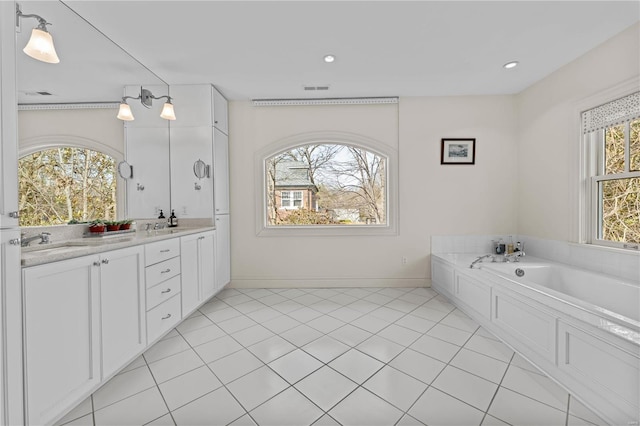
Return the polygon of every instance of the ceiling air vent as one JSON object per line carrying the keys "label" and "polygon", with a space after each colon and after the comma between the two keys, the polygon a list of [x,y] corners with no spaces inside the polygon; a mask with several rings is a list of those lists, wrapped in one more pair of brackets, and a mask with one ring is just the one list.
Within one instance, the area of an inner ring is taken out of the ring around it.
{"label": "ceiling air vent", "polygon": [[329,90],[329,86],[328,85],[322,86],[314,86],[306,85],[302,88],[306,91],[324,91]]}

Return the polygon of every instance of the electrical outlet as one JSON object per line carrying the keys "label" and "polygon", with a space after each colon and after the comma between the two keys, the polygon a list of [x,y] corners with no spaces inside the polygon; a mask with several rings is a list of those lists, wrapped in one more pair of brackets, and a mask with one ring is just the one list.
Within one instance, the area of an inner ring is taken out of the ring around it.
{"label": "electrical outlet", "polygon": [[402,257],[401,259],[401,263],[404,265],[408,264],[407,263],[407,257]]}

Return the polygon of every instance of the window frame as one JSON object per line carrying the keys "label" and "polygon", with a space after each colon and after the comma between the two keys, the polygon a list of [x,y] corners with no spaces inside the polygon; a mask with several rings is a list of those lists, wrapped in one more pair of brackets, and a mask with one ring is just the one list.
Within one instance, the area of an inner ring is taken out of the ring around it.
{"label": "window frame", "polygon": [[[604,175],[604,141],[604,129],[595,130],[587,133],[583,131],[582,113],[637,92],[640,85],[640,78],[634,77],[611,88],[584,99],[574,104],[575,117],[577,122],[574,128],[577,154],[573,163],[571,176],[577,177],[570,196],[574,199],[573,206],[571,240],[580,244],[586,244],[605,248],[620,249],[626,252],[636,252],[640,249],[640,245],[633,243],[626,243],[600,239],[600,218],[599,182],[611,180],[640,177],[640,172],[626,172],[608,175]],[[625,169],[629,168],[629,133],[627,124],[625,139]]]}
{"label": "window frame", "polygon": [[[255,212],[256,235],[268,237],[275,236],[347,236],[398,235],[398,151],[388,144],[359,134],[351,133],[330,131],[332,132],[313,132],[291,136],[272,143],[256,153],[254,157],[254,191],[256,195]],[[383,225],[286,225],[270,226],[267,221],[267,201],[266,181],[267,171],[266,160],[280,153],[303,146],[313,144],[334,144],[350,146],[361,148],[385,157],[386,163],[386,200],[385,204],[387,223]]]}

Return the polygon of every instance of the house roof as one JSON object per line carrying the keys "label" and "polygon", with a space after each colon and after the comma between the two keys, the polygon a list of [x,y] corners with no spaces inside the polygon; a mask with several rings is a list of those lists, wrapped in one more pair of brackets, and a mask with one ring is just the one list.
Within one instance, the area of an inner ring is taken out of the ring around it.
{"label": "house roof", "polygon": [[300,186],[305,187],[314,186],[309,177],[309,166],[303,162],[295,161],[281,161],[276,164],[276,174],[275,185],[276,187],[291,186]]}

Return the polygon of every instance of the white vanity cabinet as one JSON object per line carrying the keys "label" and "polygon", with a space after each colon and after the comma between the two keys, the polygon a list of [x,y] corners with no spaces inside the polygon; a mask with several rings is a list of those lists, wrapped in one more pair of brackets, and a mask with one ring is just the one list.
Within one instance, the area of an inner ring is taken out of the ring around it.
{"label": "white vanity cabinet", "polygon": [[100,362],[100,256],[93,255],[23,269],[24,353],[25,408],[26,414],[25,424],[33,425],[48,424],[58,415],[77,403],[101,381]]}
{"label": "white vanity cabinet", "polygon": [[112,375],[146,347],[143,260],[143,247],[136,246],[23,269],[24,350],[25,364],[25,384],[27,424],[46,424],[77,402],[106,378]]}
{"label": "white vanity cabinet", "polygon": [[216,263],[215,259],[216,235],[217,231],[208,231],[206,232],[184,236],[180,238],[181,254],[182,282],[182,309],[184,316],[188,315],[209,298],[215,294],[216,290],[216,276],[217,272],[215,269]]}
{"label": "white vanity cabinet", "polygon": [[109,377],[119,369],[146,346],[146,333],[144,263],[144,251],[141,245],[100,254],[100,299],[102,363],[102,378]]}

